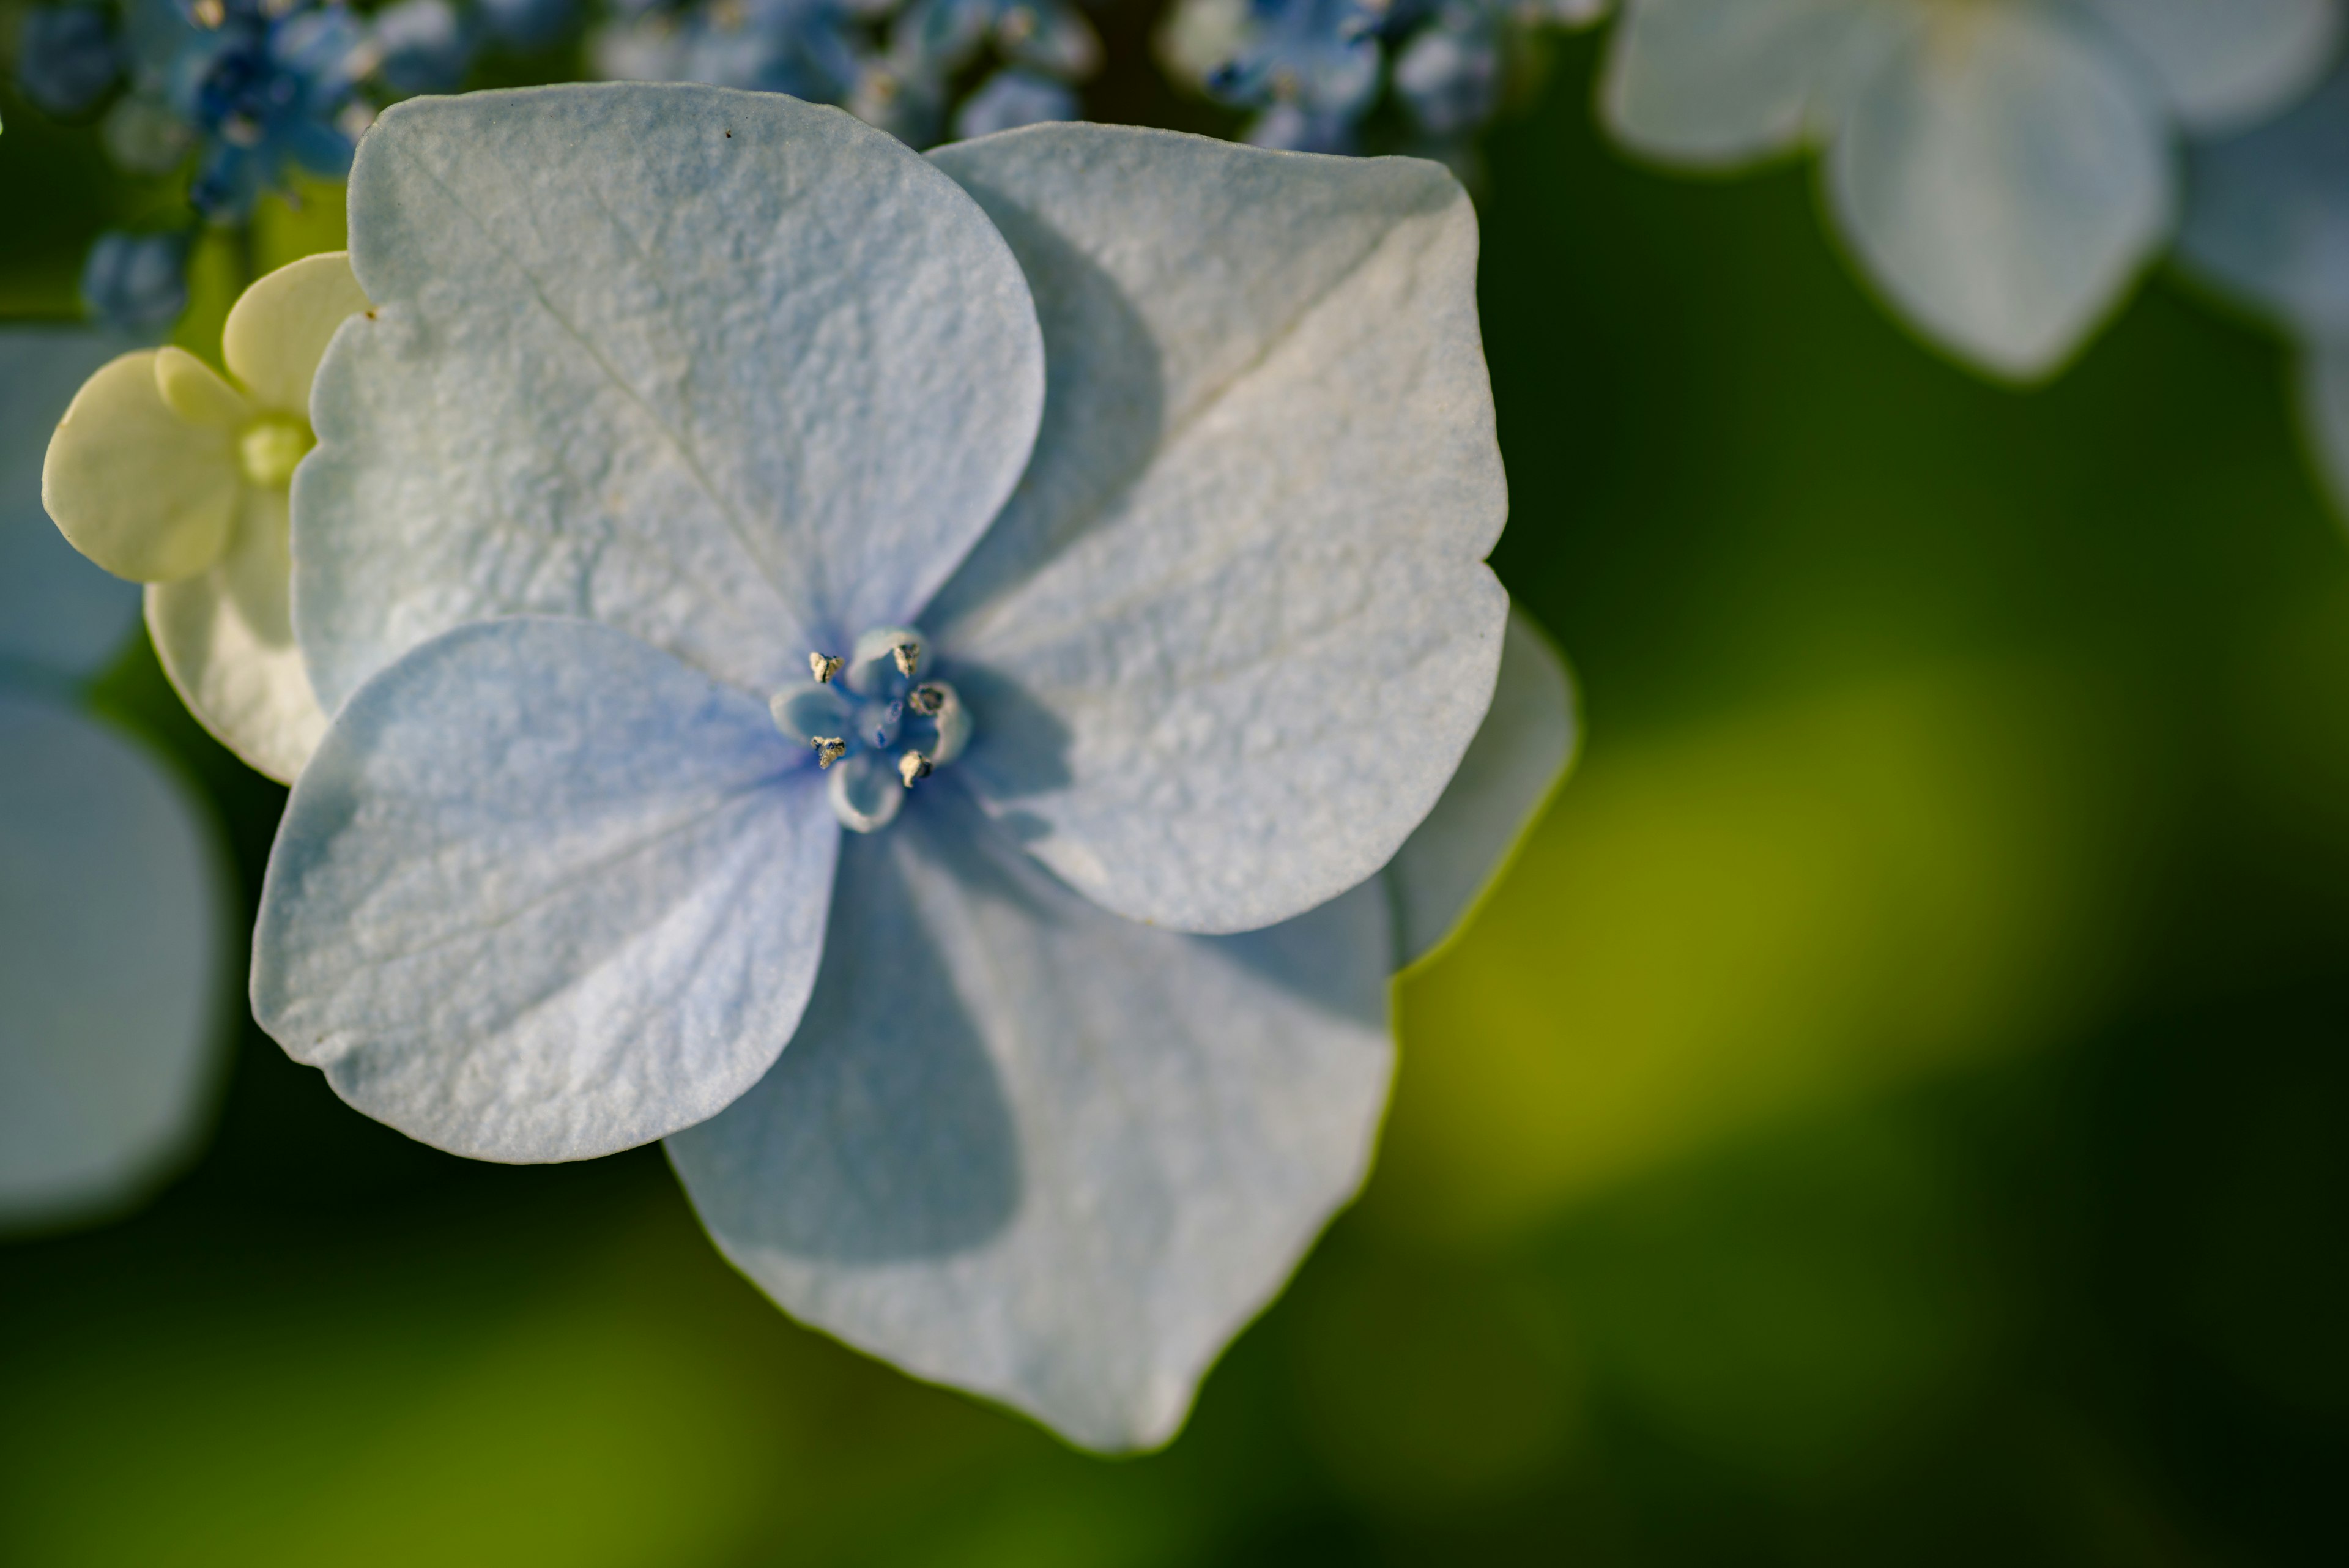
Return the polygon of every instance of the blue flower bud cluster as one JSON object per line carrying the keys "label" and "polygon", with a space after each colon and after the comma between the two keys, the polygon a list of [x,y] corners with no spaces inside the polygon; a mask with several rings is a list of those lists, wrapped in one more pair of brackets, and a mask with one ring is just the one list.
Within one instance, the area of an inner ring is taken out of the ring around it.
{"label": "blue flower bud cluster", "polygon": [[609,79],[687,81],[788,94],[810,101],[839,105],[917,146],[1078,115],[1075,85],[1090,78],[1101,65],[1100,38],[1082,14],[1062,0],[616,0],[613,16],[590,37],[590,58],[595,74]]}
{"label": "blue flower bud cluster", "polygon": [[191,226],[176,232],[102,234],[88,256],[80,287],[90,313],[116,329],[148,333],[168,326],[184,307],[193,223],[242,223],[264,192],[287,190],[299,172],[332,179],[347,175],[358,135],[383,98],[457,88],[486,47],[530,53],[554,47],[574,30],[578,0],[398,0],[365,17],[336,0],[67,0],[26,11],[16,50],[18,86],[36,107],[60,119],[97,118],[110,159],[129,172],[155,177],[187,172]]}
{"label": "blue flower bud cluster", "polygon": [[1402,110],[1407,150],[1464,161],[1469,142],[1497,111],[1506,82],[1527,67],[1533,42],[1541,28],[1591,21],[1603,8],[1603,0],[1178,0],[1160,51],[1172,73],[1221,103],[1255,111],[1245,134],[1251,143],[1290,150],[1347,153],[1363,150],[1367,123],[1389,97]]}

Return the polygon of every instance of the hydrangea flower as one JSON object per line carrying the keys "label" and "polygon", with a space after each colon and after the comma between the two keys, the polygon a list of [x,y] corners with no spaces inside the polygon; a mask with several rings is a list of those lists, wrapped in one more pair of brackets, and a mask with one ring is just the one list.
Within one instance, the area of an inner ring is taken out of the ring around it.
{"label": "hydrangea flower", "polygon": [[2300,341],[2302,421],[2337,501],[2349,509],[2349,70],[2340,70],[2289,113],[2245,134],[2192,148],[2179,251],[2189,265],[2261,312]]}
{"label": "hydrangea flower", "polygon": [[283,782],[297,774],[325,726],[289,626],[288,488],[295,468],[312,444],[307,411],[310,380],[327,341],[345,317],[367,307],[340,253],[300,260],[255,282],[230,312],[222,347],[233,383],[178,348],[121,354],[99,369],[75,397],[48,445],[41,490],[48,513],[77,549],[115,576],[146,584],[145,619],[164,670],[195,717],[252,767]]}
{"label": "hydrangea flower", "polygon": [[136,336],[156,335],[175,322],[186,306],[188,291],[186,270],[191,237],[183,232],[136,233],[108,230],[98,236],[86,258],[79,283],[79,294],[86,307],[99,323],[119,334]]}
{"label": "hydrangea flower", "polygon": [[524,52],[551,47],[571,31],[578,16],[577,0],[476,0],[476,6],[489,36],[507,47]]}
{"label": "hydrangea flower", "polygon": [[862,94],[893,98],[894,88],[874,86],[884,72],[871,28],[894,7],[894,0],[725,0],[721,3],[629,7],[633,14],[598,31],[590,45],[597,74],[614,80],[690,81],[751,90],[781,92],[813,102],[844,104]]}
{"label": "hydrangea flower", "polygon": [[1809,143],[1820,146],[1826,203],[1863,272],[1920,332],[1975,366],[2019,380],[2047,375],[2075,349],[2168,238],[2175,205],[2174,136],[2242,126],[2276,112],[2311,87],[2325,67],[2340,30],[2338,0],[1626,0],[1600,90],[1604,116],[1625,145],[1663,161],[1702,168],[1736,168]]}
{"label": "hydrangea flower", "polygon": [[[915,0],[893,24],[888,57],[890,72],[921,100],[940,104],[947,98],[947,83],[989,55],[1008,64],[993,72],[957,107],[952,119],[952,133],[961,139],[1080,116],[1076,95],[1067,84],[1089,78],[1099,70],[1103,54],[1099,36],[1080,10],[1059,0]],[[874,120],[918,145],[935,139],[934,129],[901,114]]]}
{"label": "hydrangea flower", "polygon": [[88,329],[14,327],[0,331],[0,992],[9,1002],[0,1020],[0,1226],[55,1223],[121,1205],[191,1145],[207,1108],[224,948],[224,900],[217,857],[199,809],[178,782],[140,748],[79,711],[72,689],[114,657],[137,616],[135,591],[94,569],[64,545],[39,506],[43,440],[80,379],[120,344]]}
{"label": "hydrangea flower", "polygon": [[476,30],[449,0],[398,0],[370,17],[368,37],[375,59],[374,74],[388,88],[399,93],[443,92],[457,88],[470,69],[480,44]]}
{"label": "hydrangea flower", "polygon": [[1378,101],[1385,79],[1423,135],[1415,144],[1464,164],[1467,142],[1495,113],[1514,56],[1538,27],[1583,26],[1603,14],[1606,0],[1179,0],[1160,39],[1160,53],[1174,76],[1224,102],[1261,111],[1247,130],[1247,140],[1261,145],[1325,151],[1357,151],[1362,122]]}
{"label": "hydrangea flower", "polygon": [[61,116],[77,116],[95,107],[113,87],[122,71],[121,50],[108,14],[96,5],[76,4],[34,6],[24,13],[17,38],[17,81],[28,99],[46,112]]}
{"label": "hydrangea flower", "polygon": [[1075,93],[1063,82],[1017,67],[996,71],[957,109],[952,130],[957,139],[968,139],[1040,123],[1080,119],[1080,109]]}
{"label": "hydrangea flower", "polygon": [[419,100],[389,109],[362,146],[351,186],[352,265],[377,307],[336,337],[313,393],[320,442],[295,483],[295,622],[312,680],[336,718],[290,798],[264,883],[252,981],[256,1018],[357,1107],[443,1149],[508,1161],[582,1158],[661,1138],[725,1254],[789,1312],[918,1374],[998,1397],[1105,1449],[1164,1441],[1219,1347],[1267,1301],[1364,1171],[1390,1079],[1389,975],[1450,929],[1564,764],[1572,729],[1564,675],[1484,564],[1506,507],[1475,305],[1475,220],[1455,181],[1427,162],[1311,159],[1139,129],[1040,125],[918,155],[845,115],[782,98],[689,87],[600,86]]}
{"label": "hydrangea flower", "polygon": [[188,29],[168,67],[165,88],[170,106],[195,130],[200,155],[189,199],[200,213],[212,219],[242,219],[264,192],[283,187],[296,169],[336,179],[347,171],[356,133],[367,117],[355,90],[371,58],[363,25],[337,4],[316,5],[307,0],[187,0]]}
{"label": "hydrangea flower", "polygon": [[[835,104],[916,145],[928,145],[948,126],[964,137],[1047,120],[1075,118],[1077,100],[1067,84],[1091,76],[1101,64],[1100,38],[1081,13],[1060,0],[918,0],[900,12],[895,0],[687,0],[683,3],[625,5],[622,17],[594,34],[590,51],[597,75],[609,80],[685,81],[789,94],[812,102]],[[953,88],[988,53],[1002,62],[948,115]]]}
{"label": "hydrangea flower", "polygon": [[1259,146],[1328,152],[1352,151],[1356,124],[1375,99],[1381,85],[1382,58],[1376,35],[1386,8],[1365,0],[1254,0],[1236,52],[1207,72],[1203,86],[1220,101],[1261,111],[1247,130],[1247,139]]}

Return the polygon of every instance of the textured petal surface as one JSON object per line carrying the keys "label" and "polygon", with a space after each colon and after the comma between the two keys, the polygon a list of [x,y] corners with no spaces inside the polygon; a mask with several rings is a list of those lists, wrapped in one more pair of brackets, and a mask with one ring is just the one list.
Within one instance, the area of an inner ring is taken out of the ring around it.
{"label": "textured petal surface", "polygon": [[159,352],[140,351],[119,356],[98,369],[76,395],[48,444],[42,479],[43,503],[74,547],[110,573],[136,581],[161,581],[193,575],[217,561],[225,546],[243,487],[231,427],[189,421],[167,403],[158,379]]}
{"label": "textured petal surface", "polygon": [[230,312],[223,329],[222,356],[230,370],[260,406],[306,417],[312,379],[328,343],[345,318],[367,309],[369,302],[352,274],[346,253],[332,253],[302,258],[261,277],[244,291]]}
{"label": "textured petal surface", "polygon": [[135,745],[83,716],[0,689],[0,1222],[53,1220],[122,1202],[189,1147],[206,1113],[213,1057],[223,1036],[224,897],[210,831],[181,786]]}
{"label": "textured petal surface", "polygon": [[2123,36],[2157,76],[2178,116],[2192,129],[2208,130],[2249,123],[2275,111],[2307,89],[2331,62],[2340,39],[2340,0],[2085,0],[2089,6]]}
{"label": "textured petal surface", "polygon": [[198,721],[248,764],[271,778],[289,783],[299,772],[326,728],[326,718],[312,693],[301,654],[293,639],[288,608],[287,503],[284,493],[248,487],[227,551],[217,564],[195,576],[148,586],[145,616],[154,647],[172,684]]}
{"label": "textured petal surface", "polygon": [[1384,876],[1396,917],[1398,969],[1429,954],[1454,930],[1502,869],[1572,762],[1578,738],[1575,693],[1565,665],[1539,628],[1523,612],[1512,610],[1492,705],[1446,791],[1386,867]]}
{"label": "textured petal surface", "polygon": [[1601,111],[1616,139],[1638,152],[1674,163],[1728,167],[1794,147],[1830,115],[1847,78],[1864,72],[1899,35],[1905,21],[1899,7],[1870,0],[1630,0],[1612,38],[1599,92]]}
{"label": "textured petal surface", "polygon": [[0,661],[20,662],[68,678],[94,671],[119,649],[136,616],[137,588],[98,569],[66,542],[41,504],[41,470],[51,433],[84,380],[124,348],[119,339],[87,328],[17,327],[0,331]]}
{"label": "textured petal surface", "polygon": [[919,799],[887,833],[845,844],[825,966],[806,1021],[777,1068],[727,1112],[667,1144],[689,1194],[722,1251],[789,1312],[915,1373],[1002,1399],[1098,1449],[1148,1447],[1174,1434],[1209,1362],[1284,1281],[1331,1211],[1360,1185],[1389,1085],[1387,908],[1377,882],[1284,926],[1238,938],[1189,938],[1116,919],[1059,884],[992,833],[950,790]]}
{"label": "textured petal surface", "polygon": [[681,85],[597,84],[409,101],[388,109],[362,142],[350,187],[352,262],[377,310],[344,327],[322,364],[311,407],[321,444],[295,477],[295,620],[321,699],[330,710],[359,680],[421,638],[469,619],[518,611],[593,616],[739,683],[769,691],[803,678],[807,651],[919,608],[987,524],[1025,463],[1042,399],[1041,348],[1025,285],[1002,240],[962,192],[900,143],[841,112],[776,96]]}
{"label": "textured petal surface", "polygon": [[481,1158],[523,1161],[590,1158],[654,1139],[714,1114],[764,1074],[796,1026],[817,970],[839,829],[819,797],[807,753],[777,733],[761,701],[590,621],[521,620],[475,624],[419,648],[361,689],[340,713],[294,790],[270,860],[254,944],[254,1015],[293,1057],[322,1066],[337,1093],[359,1109],[438,1147]]}
{"label": "textured petal surface", "polygon": [[2304,102],[2273,121],[2235,138],[2192,146],[2188,163],[2188,198],[2179,239],[2181,253],[2192,266],[2302,330],[2349,338],[2349,70],[2337,73]]}
{"label": "textured petal surface", "polygon": [[1443,790],[1488,702],[1507,600],[1483,560],[1500,531],[1506,503],[1474,297],[1477,232],[1467,198],[1437,164],[1278,153],[1159,131],[1046,125],[940,149],[935,159],[980,199],[1029,272],[1043,317],[1051,381],[1035,458],[1003,515],[925,619],[977,719],[976,741],[957,766],[990,809],[1069,883],[1113,911],[1183,929],[1231,931],[1268,925],[1330,898],[1381,867]]}
{"label": "textured petal surface", "polygon": [[1988,369],[2017,379],[2043,375],[2066,357],[2116,300],[2163,236],[2172,216],[2171,167],[2160,114],[2127,69],[2064,21],[2024,7],[1958,8],[1909,42],[1857,98],[1830,151],[1830,201],[1862,265],[1893,302],[1931,337]]}

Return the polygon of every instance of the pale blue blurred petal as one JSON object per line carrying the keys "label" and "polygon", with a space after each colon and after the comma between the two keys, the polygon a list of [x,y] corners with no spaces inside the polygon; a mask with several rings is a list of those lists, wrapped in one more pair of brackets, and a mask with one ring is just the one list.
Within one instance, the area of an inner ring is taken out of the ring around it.
{"label": "pale blue blurred petal", "polygon": [[2020,379],[2054,369],[2112,307],[2164,237],[2173,215],[2172,173],[2166,126],[2146,87],[2109,50],[2060,18],[2023,7],[1986,6],[1954,11],[1908,43],[1857,99],[1831,148],[1826,176],[1831,203],[1861,264],[1892,302],[1927,335],[1984,369]]}
{"label": "pale blue blurred petal", "polygon": [[296,783],[271,856],[255,939],[252,1002],[259,1022],[296,1059],[322,1066],[337,1093],[361,1110],[430,1144],[471,1157],[522,1161],[585,1158],[649,1141],[714,1114],[764,1074],[798,1024],[820,958],[838,832],[806,752],[777,732],[763,701],[594,622],[523,619],[471,625],[417,649],[353,696]]}
{"label": "pale blue blurred petal", "polygon": [[0,332],[0,661],[19,661],[68,679],[96,671],[119,649],[139,613],[140,588],[98,568],[67,544],[41,505],[41,471],[51,433],[84,380],[102,364],[135,346],[122,337],[81,327],[14,327]]}
{"label": "pale blue blurred petal", "polygon": [[367,673],[423,638],[469,619],[520,611],[593,616],[745,686],[769,690],[801,679],[809,649],[915,611],[946,578],[1014,484],[1031,443],[1043,389],[1040,343],[1024,281],[999,237],[962,192],[895,140],[838,111],[772,95],[682,86],[592,84],[412,101],[387,110],[363,142],[349,196],[353,265],[376,310],[346,325],[323,362],[311,403],[321,442],[295,482],[295,622],[321,702],[330,711]]}
{"label": "pale blue blurred petal", "polygon": [[1823,127],[1849,77],[1864,73],[1906,28],[1901,8],[1874,0],[1630,0],[1612,37],[1599,91],[1601,111],[1617,140],[1635,151],[1671,162],[1705,166],[1733,166],[1787,150]]}
{"label": "pale blue blurred petal", "polygon": [[721,1250],[789,1312],[909,1371],[1005,1401],[1097,1449],[1150,1447],[1172,1436],[1213,1357],[1279,1287],[1328,1218],[1360,1185],[1390,1083],[1388,909],[1378,881],[1272,930],[1224,939],[1186,937],[1117,919],[1065,888],[996,836],[968,803],[946,790],[917,797],[889,832],[845,843],[826,963],[802,1030],[775,1069],[733,1107],[667,1143],[689,1194]]}
{"label": "pale blue blurred petal", "polygon": [[2303,431],[2336,505],[2349,514],[2349,342],[2320,342],[2303,349],[2300,370],[2301,415]]}
{"label": "pale blue blurred petal", "polygon": [[1112,911],[1181,929],[1228,931],[1268,925],[1332,898],[1382,867],[1442,792],[1488,703],[1507,598],[1484,563],[1507,504],[1475,304],[1476,222],[1456,182],[1435,163],[1276,153],[1167,132],[1094,126],[1040,126],[938,150],[932,157],[980,199],[1029,272],[1044,321],[1050,386],[1034,462],[1000,519],[925,619],[978,724],[959,770],[988,809],[1072,886]]}
{"label": "pale blue blurred petal", "polygon": [[2303,331],[2349,337],[2349,70],[2336,73],[2307,100],[2269,124],[2226,140],[2197,144],[2189,152],[2186,212],[2179,237],[2180,254],[2190,266]]}
{"label": "pale blue blurred petal", "polygon": [[1570,763],[1578,738],[1574,689],[1566,667],[1541,630],[1522,611],[1512,609],[1492,706],[1444,795],[1386,867],[1384,877],[1396,916],[1398,969],[1429,954],[1453,932],[1501,871]]}
{"label": "pale blue blurred petal", "polygon": [[2249,124],[2271,114],[2307,90],[2330,65],[2340,40],[2340,0],[2085,0],[2086,5],[2124,37],[2159,81],[2178,116],[2189,129],[2212,130]]}
{"label": "pale blue blurred petal", "polygon": [[133,1197],[188,1150],[206,1118],[222,1024],[224,895],[210,827],[182,786],[133,743],[83,715],[0,688],[0,1224],[52,1222],[105,1210]]}

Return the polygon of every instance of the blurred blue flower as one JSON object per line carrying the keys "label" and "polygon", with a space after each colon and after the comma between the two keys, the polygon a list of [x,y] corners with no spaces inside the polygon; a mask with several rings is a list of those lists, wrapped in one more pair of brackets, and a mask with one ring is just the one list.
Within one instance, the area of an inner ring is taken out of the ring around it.
{"label": "blurred blue flower", "polygon": [[1382,78],[1423,136],[1411,150],[1433,150],[1458,163],[1466,142],[1496,111],[1511,65],[1539,26],[1582,26],[1603,14],[1608,0],[1178,0],[1156,42],[1169,73],[1223,102],[1260,111],[1245,132],[1251,142],[1299,150],[1349,153],[1360,150],[1361,127],[1380,99]]}
{"label": "blurred blue flower", "polygon": [[79,285],[80,297],[92,316],[107,327],[129,335],[150,335],[174,323],[187,306],[186,265],[191,237],[184,232],[135,233],[109,230],[98,236],[87,256]]}
{"label": "blurred blue flower", "polygon": [[782,92],[810,102],[849,105],[880,78],[885,98],[894,86],[881,59],[872,26],[889,9],[890,0],[688,0],[679,5],[617,0],[616,18],[591,32],[588,53],[595,76],[611,80],[688,81],[754,90]]}
{"label": "blurred blue flower", "polygon": [[131,344],[87,328],[19,327],[0,332],[0,1228],[54,1225],[118,1208],[147,1189],[196,1138],[208,1106],[218,1048],[226,913],[220,857],[200,805],[147,750],[81,710],[75,688],[114,659],[138,622],[138,588],[98,571],[65,544],[41,506],[42,460],[49,434],[84,378]]}
{"label": "blurred blue flower", "polygon": [[1248,140],[1260,145],[1302,151],[1335,152],[1353,151],[1359,119],[1371,109],[1379,90],[1382,62],[1377,34],[1385,16],[1384,7],[1359,0],[1251,0],[1248,32],[1237,52],[1206,76],[1205,89],[1221,102],[1261,111],[1247,131]]}
{"label": "blurred blue flower", "polygon": [[487,34],[501,43],[518,50],[533,51],[547,48],[563,37],[574,25],[579,10],[578,0],[474,0]]}
{"label": "blurred blue flower", "polygon": [[1395,90],[1420,124],[1438,139],[1462,138],[1480,129],[1497,108],[1503,75],[1503,52],[1507,16],[1493,0],[1452,0],[1439,8],[1430,25],[1413,35],[1395,59],[1392,74]]}
{"label": "blurred blue flower", "polygon": [[25,13],[19,35],[17,80],[27,98],[44,111],[61,116],[78,115],[95,106],[118,79],[123,68],[122,54],[108,15],[95,5],[36,5]]}
{"label": "blurred blue flower", "polygon": [[1007,126],[1074,116],[1074,97],[1050,84],[1082,79],[1099,67],[1100,38],[1081,13],[1060,0],[918,0],[900,13],[894,0],[616,0],[615,19],[592,33],[588,47],[595,74],[606,79],[695,82],[784,93],[810,101],[834,104],[915,145],[928,145],[947,125],[951,93],[988,53],[1017,69],[1009,80],[995,71],[977,88],[988,100],[950,122]]}
{"label": "blurred blue flower", "polygon": [[2299,388],[2302,426],[2338,506],[2349,514],[2349,67],[2340,67],[2303,101],[2273,120],[2242,134],[2191,146],[2179,252],[2188,266],[2263,315],[2290,337],[2300,350]]}
{"label": "blurred blue flower", "polygon": [[368,31],[376,59],[375,73],[385,85],[398,93],[446,92],[457,88],[471,67],[478,43],[475,30],[449,0],[400,0],[372,16]]}
{"label": "blurred blue flower", "polygon": [[1079,107],[1075,93],[1064,83],[1028,71],[1007,69],[995,73],[958,107],[952,124],[955,137],[965,140],[1036,123],[1079,119]]}
{"label": "blurred blue flower", "polygon": [[1088,77],[1100,67],[1101,46],[1097,33],[1081,13],[1061,0],[915,0],[898,20],[892,40],[899,56],[918,62],[918,67],[945,76],[972,62],[990,45],[1005,60],[1071,80]]}
{"label": "blurred blue flower", "polygon": [[376,303],[336,335],[309,400],[319,436],[292,497],[298,644],[331,728],[295,784],[264,885],[251,996],[263,1027],[360,1109],[444,1149],[505,1160],[582,1159],[661,1138],[714,1241],[785,1308],[912,1371],[1007,1400],[1099,1449],[1164,1442],[1221,1347],[1263,1304],[1364,1174],[1393,1066],[1390,976],[1454,926],[1566,762],[1572,729],[1563,673],[1485,566],[1507,505],[1475,310],[1476,222],[1459,185],[1426,161],[1295,158],[1127,127],[1038,126],[917,155],[839,113],[674,86],[415,100],[388,109],[360,151],[350,192],[354,255]]}
{"label": "blurred blue flower", "polygon": [[1774,161],[1796,148],[1818,147],[1826,208],[1859,265],[1895,310],[1926,337],[1977,368],[2010,379],[2034,380],[2061,369],[2168,243],[2177,212],[2178,136],[2223,134],[2271,117],[2309,91],[2330,61],[2342,32],[2338,0],[2278,0],[2229,4],[2149,0],[1961,5],[1920,0],[1823,5],[1816,0],[1626,0],[1599,87],[1603,118],[1626,147],[1656,160],[1713,171]]}
{"label": "blurred blue flower", "polygon": [[366,27],[339,4],[315,5],[306,0],[195,0],[186,15],[191,25],[168,70],[166,90],[171,107],[194,127],[199,140],[198,167],[189,197],[199,212],[213,219],[242,219],[264,192],[284,186],[296,168],[331,179],[346,173],[366,108],[355,97],[358,76],[368,63]]}

